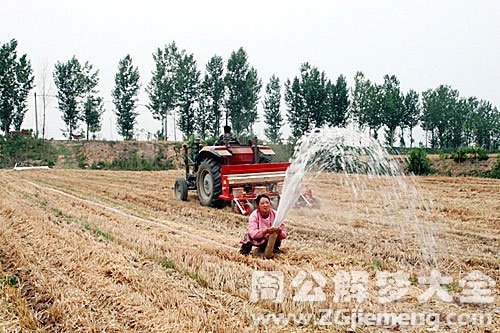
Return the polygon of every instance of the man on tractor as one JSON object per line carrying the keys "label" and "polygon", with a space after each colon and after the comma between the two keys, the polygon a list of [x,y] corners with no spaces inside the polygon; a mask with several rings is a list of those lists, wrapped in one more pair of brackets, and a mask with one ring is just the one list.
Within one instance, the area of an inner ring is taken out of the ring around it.
{"label": "man on tractor", "polygon": [[226,145],[226,143],[232,144],[235,145],[240,145],[240,144],[236,138],[232,136],[231,131],[231,127],[227,125],[225,126],[224,127],[224,134],[220,136],[220,138],[216,141],[215,145],[217,146],[221,146]]}

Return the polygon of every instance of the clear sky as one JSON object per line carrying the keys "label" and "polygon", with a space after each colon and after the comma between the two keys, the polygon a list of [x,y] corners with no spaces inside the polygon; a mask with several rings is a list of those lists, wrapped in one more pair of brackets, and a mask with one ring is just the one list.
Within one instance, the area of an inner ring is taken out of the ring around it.
{"label": "clear sky", "polygon": [[[52,73],[55,61],[67,61],[74,55],[82,62],[88,61],[100,70],[100,95],[106,100],[101,137],[107,139],[118,139],[111,95],[119,60],[128,53],[139,68],[142,86],[139,102],[138,129],[142,130],[142,140],[147,132],[155,132],[160,129],[160,122],[153,120],[145,106],[148,102],[144,89],[149,82],[154,65],[152,55],[155,49],[174,41],[188,52],[193,53],[202,73],[211,55],[218,54],[227,60],[232,50],[243,47],[249,55],[249,63],[256,68],[265,85],[272,74],[279,76],[282,81],[297,75],[300,64],[307,61],[325,71],[333,81],[340,74],[345,74],[351,86],[355,72],[361,69],[371,81],[381,82],[384,74],[394,74],[399,78],[403,90],[414,89],[420,92],[446,83],[459,90],[462,96],[475,95],[500,107],[500,1],[473,0],[397,1],[245,1],[94,1],[11,1],[1,0],[0,44],[14,38],[19,41],[18,52],[27,53],[37,76],[44,61],[48,62]],[[47,111],[47,137],[62,138],[61,129],[65,127],[57,107],[57,100],[53,99]],[[25,119],[24,128],[34,127],[34,88],[30,96],[30,110]],[[264,125],[260,124],[256,128],[260,134]]]}

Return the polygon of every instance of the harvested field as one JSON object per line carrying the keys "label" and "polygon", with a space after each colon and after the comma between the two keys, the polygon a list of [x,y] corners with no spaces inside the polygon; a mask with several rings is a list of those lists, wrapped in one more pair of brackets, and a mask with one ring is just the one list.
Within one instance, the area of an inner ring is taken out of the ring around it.
{"label": "harvested field", "polygon": [[[346,331],[350,326],[330,325],[323,327],[312,324],[283,326],[255,324],[251,316],[268,313],[306,313],[321,317],[321,309],[362,309],[366,312],[401,312],[422,311],[442,313],[494,313],[489,331],[499,328],[498,310],[500,222],[500,181],[491,179],[431,177],[417,178],[422,196],[433,200],[433,207],[428,211],[422,208],[417,214],[430,222],[435,233],[441,272],[454,278],[447,291],[456,299],[448,303],[435,297],[429,302],[420,304],[417,299],[429,286],[417,284],[419,249],[416,239],[403,244],[397,228],[398,212],[389,217],[383,209],[384,203],[376,194],[378,183],[374,180],[366,182],[368,197],[353,203],[352,195],[341,186],[324,182],[317,191],[323,208],[317,211],[304,208],[293,211],[286,222],[289,234],[283,245],[283,252],[270,261],[254,256],[242,257],[235,249],[246,229],[247,219],[229,210],[200,207],[193,192],[186,203],[174,200],[171,187],[181,171],[155,172],[125,172],[62,170],[33,171],[0,171],[0,278],[17,276],[17,283],[2,283],[0,303],[0,331],[191,331],[195,332],[286,331],[310,331],[315,330]],[[461,291],[458,281],[473,270],[479,270],[496,281],[496,303],[481,306],[460,304],[456,300]],[[250,302],[251,275],[256,270],[283,271],[286,287],[286,299],[280,305],[269,301]],[[368,297],[362,304],[335,302],[333,278],[340,270],[369,272]],[[301,270],[321,272],[329,281],[324,288],[328,300],[319,303],[293,302],[294,290],[290,282]],[[401,300],[382,305],[377,302],[377,289],[375,275],[378,270],[403,271],[411,274],[409,291]],[[465,331],[485,331],[473,325],[455,327],[441,323],[440,330]],[[369,327],[358,327],[357,331],[370,331]],[[411,328],[421,332],[426,327]]]}

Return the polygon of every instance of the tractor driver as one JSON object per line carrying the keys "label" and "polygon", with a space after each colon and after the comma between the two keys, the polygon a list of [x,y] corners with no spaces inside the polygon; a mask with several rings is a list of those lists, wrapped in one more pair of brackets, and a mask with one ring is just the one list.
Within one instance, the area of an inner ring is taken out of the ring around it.
{"label": "tractor driver", "polygon": [[225,126],[224,127],[224,134],[220,136],[220,137],[215,144],[215,145],[219,146],[224,145],[227,143],[231,143],[233,144],[240,145],[238,141],[235,137],[232,136],[231,131],[231,127],[227,125]]}
{"label": "tractor driver", "polygon": [[286,238],[287,234],[284,223],[278,228],[273,228],[272,226],[276,216],[276,211],[271,208],[271,204],[269,196],[266,194],[257,195],[256,201],[257,209],[250,214],[247,231],[240,243],[242,244],[240,251],[241,254],[246,255],[250,253],[253,246],[258,247],[260,252],[264,252],[268,242],[269,236],[273,233],[279,234],[274,245],[274,253],[280,253],[279,248],[282,240]]}

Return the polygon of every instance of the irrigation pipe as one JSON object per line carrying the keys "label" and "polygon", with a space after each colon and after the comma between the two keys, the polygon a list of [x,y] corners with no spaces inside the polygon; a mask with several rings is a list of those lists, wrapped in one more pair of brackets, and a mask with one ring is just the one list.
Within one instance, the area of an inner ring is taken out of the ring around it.
{"label": "irrigation pipe", "polygon": [[75,196],[59,190],[49,187],[42,186],[38,184],[26,180],[27,183],[40,189],[51,191],[65,196],[84,203],[106,209],[112,212],[123,216],[146,224],[164,229],[170,232],[200,241],[224,248],[230,250],[237,251],[240,249],[233,247],[229,246],[201,236],[193,234],[177,229],[167,226],[163,224],[128,214],[122,211],[112,207]]}

